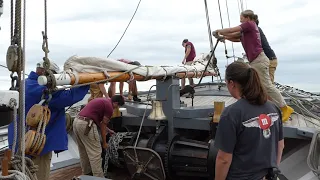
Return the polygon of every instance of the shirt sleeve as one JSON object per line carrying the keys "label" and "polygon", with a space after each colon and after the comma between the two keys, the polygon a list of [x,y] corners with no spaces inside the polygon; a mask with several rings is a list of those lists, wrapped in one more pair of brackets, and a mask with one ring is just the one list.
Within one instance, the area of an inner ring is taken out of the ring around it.
{"label": "shirt sleeve", "polygon": [[252,31],[254,27],[253,28],[253,23],[249,21],[248,21],[244,23],[243,23],[240,25],[242,32],[248,32]]}
{"label": "shirt sleeve", "polygon": [[237,129],[236,120],[237,114],[231,113],[231,109],[225,109],[222,114],[220,118],[220,121],[218,126],[216,135],[215,140],[215,147],[227,153],[228,153],[232,154],[234,150],[237,140]]}
{"label": "shirt sleeve", "polygon": [[112,118],[111,117],[113,114],[113,110],[112,103],[107,102],[106,104],[105,102],[105,107],[104,116],[108,118]]}

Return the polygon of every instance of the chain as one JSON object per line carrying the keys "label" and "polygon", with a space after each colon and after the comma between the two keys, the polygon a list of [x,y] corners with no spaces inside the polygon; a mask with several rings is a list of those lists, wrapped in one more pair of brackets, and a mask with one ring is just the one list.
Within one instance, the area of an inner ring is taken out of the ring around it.
{"label": "chain", "polygon": [[111,163],[119,168],[120,168],[124,167],[120,164],[118,151],[119,145],[122,141],[125,136],[128,136],[134,134],[134,132],[120,132],[111,136],[108,142],[108,147],[106,150],[104,168],[104,173],[105,177],[107,177],[107,173],[109,160],[111,161]]}

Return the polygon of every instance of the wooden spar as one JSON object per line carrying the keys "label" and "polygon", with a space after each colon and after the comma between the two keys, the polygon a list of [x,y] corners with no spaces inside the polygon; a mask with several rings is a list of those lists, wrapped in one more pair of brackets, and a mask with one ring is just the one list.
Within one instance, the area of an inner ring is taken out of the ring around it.
{"label": "wooden spar", "polygon": [[[78,78],[78,83],[76,84],[83,84],[97,81],[106,80],[110,79],[106,77],[104,73],[79,73],[77,74]],[[66,85],[75,85],[76,80],[76,76],[73,74],[66,74],[64,79],[61,78],[59,73],[54,75],[55,77],[57,86]],[[127,81],[131,79],[131,75],[129,73],[117,72],[108,72],[110,78],[117,76],[120,76],[108,81],[111,82],[123,82]],[[165,76],[148,77],[146,78],[143,76],[136,74],[133,73],[134,79],[134,80],[141,81],[145,81],[151,79],[163,79],[164,77]],[[197,78],[201,77],[202,73],[203,72],[188,72],[187,77],[193,78]],[[38,81],[39,85],[45,85],[47,84],[47,80],[46,76],[39,76]],[[186,77],[186,73],[184,72],[180,72],[182,73],[176,73],[175,76],[179,78],[183,78]],[[215,76],[215,74],[207,72],[202,76]]]}

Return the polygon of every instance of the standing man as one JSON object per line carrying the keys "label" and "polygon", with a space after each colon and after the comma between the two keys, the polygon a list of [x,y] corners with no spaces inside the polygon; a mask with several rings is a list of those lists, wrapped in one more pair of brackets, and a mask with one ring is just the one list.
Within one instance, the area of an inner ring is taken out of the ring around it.
{"label": "standing man", "polygon": [[[92,100],[83,108],[75,119],[73,125],[73,130],[76,137],[79,152],[80,156],[80,161],[83,174],[87,175],[92,173],[96,177],[104,177],[102,166],[102,160],[101,156],[102,148],[107,148],[107,143],[106,138],[107,132],[115,133],[107,127],[110,119],[113,113],[113,109],[123,105],[124,101],[123,97],[119,95],[115,95],[110,98],[96,98]],[[99,131],[101,131],[102,147],[100,142]]]}
{"label": "standing man", "polygon": [[[137,102],[140,102],[141,100],[142,99],[138,98],[138,92],[137,87],[136,80],[131,80],[133,81],[128,82],[129,86],[129,90],[128,97],[129,100],[132,100],[132,97],[130,96],[133,96],[133,100]],[[111,82],[109,88],[108,92],[110,97],[114,96],[115,95],[116,87],[116,82]],[[123,62],[127,64],[129,64],[138,66],[142,65],[137,61],[132,61],[125,59],[118,59],[118,61]],[[119,85],[119,87],[120,95],[123,96],[123,90],[124,82],[120,82]]]}
{"label": "standing man", "polygon": [[[187,65],[191,65],[191,64],[196,56],[196,53],[193,43],[189,42],[188,39],[184,39],[182,43],[182,45],[185,49],[185,55],[183,59],[182,64]],[[181,89],[184,89],[185,87],[185,78],[182,78],[181,81]],[[189,80],[189,82],[190,86],[194,86],[194,83],[192,78],[188,78]]]}
{"label": "standing man", "polygon": [[[39,170],[36,174],[39,180],[48,180],[50,173],[50,168],[52,155],[52,151],[58,153],[63,151],[68,150],[68,140],[66,128],[65,108],[74,104],[82,100],[89,90],[89,86],[81,86],[83,87],[73,88],[69,90],[65,90],[57,91],[52,94],[52,98],[49,104],[49,108],[51,112],[51,117],[45,131],[46,139],[45,145],[40,155],[32,158],[34,164],[39,166]],[[26,115],[30,108],[41,101],[42,94],[46,87],[39,85],[37,80],[40,75],[44,75],[45,71],[42,61],[37,64],[36,72],[31,71],[28,77],[25,82],[25,109]],[[9,145],[12,145],[14,129],[13,128],[13,123],[11,123],[8,128],[8,137]],[[59,67],[55,63],[51,61],[49,69],[55,74],[59,73]],[[16,141],[19,142],[19,139]]]}
{"label": "standing man", "polygon": [[260,34],[261,41],[263,50],[266,55],[269,59],[270,60],[269,71],[269,75],[272,83],[274,84],[274,81],[275,73],[278,63],[277,58],[273,50],[270,46],[266,37],[262,30],[258,25],[259,25],[259,21],[258,19],[255,21],[258,27]]}

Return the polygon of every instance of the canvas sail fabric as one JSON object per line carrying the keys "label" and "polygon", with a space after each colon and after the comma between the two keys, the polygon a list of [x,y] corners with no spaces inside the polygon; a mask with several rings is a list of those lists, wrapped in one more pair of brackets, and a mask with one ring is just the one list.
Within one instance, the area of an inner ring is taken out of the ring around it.
{"label": "canvas sail fabric", "polygon": [[[209,59],[211,54],[205,54],[203,53],[196,57],[192,65],[168,66],[141,66],[137,68],[137,66],[121,62],[116,60],[117,59],[94,57],[87,57],[79,56],[75,55],[70,57],[64,64],[64,71],[70,71],[80,73],[94,73],[116,71],[127,71],[132,70],[133,73],[144,76],[166,76],[173,75],[180,72],[197,72],[204,71],[206,65]],[[212,73],[216,72],[213,70],[211,62],[207,69],[208,72]]]}

